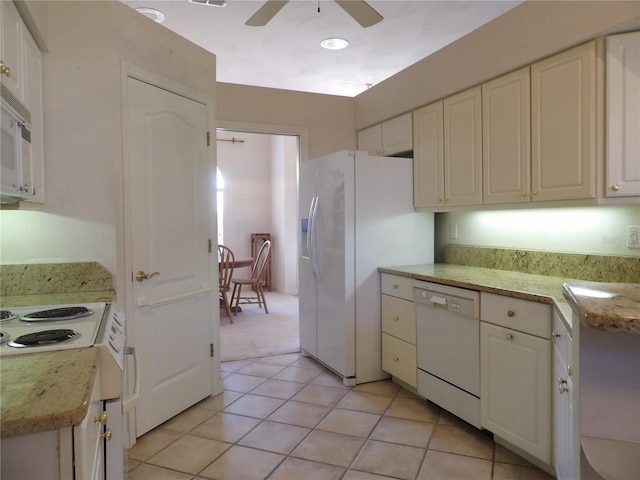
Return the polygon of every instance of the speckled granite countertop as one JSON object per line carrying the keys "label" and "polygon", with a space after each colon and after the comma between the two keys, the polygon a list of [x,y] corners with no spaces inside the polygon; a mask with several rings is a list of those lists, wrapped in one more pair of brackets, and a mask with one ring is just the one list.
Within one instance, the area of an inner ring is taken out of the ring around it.
{"label": "speckled granite countertop", "polygon": [[99,352],[97,348],[83,348],[21,355],[5,356],[0,359],[1,393],[0,418],[1,416],[0,437],[9,437],[68,427],[80,424],[87,413],[97,370],[97,365]]}
{"label": "speckled granite countertop", "polygon": [[564,295],[580,320],[581,324],[589,328],[604,331],[640,334],[640,284],[581,282],[572,282],[564,286]]}
{"label": "speckled granite countertop", "polygon": [[548,276],[523,273],[479,267],[451,264],[424,264],[420,265],[379,267],[379,271],[413,278],[417,280],[428,281],[446,285],[509,296],[525,300],[548,304],[556,304],[568,328],[572,328],[572,311],[570,306],[563,295],[563,284],[567,282],[578,282],[579,280]]}

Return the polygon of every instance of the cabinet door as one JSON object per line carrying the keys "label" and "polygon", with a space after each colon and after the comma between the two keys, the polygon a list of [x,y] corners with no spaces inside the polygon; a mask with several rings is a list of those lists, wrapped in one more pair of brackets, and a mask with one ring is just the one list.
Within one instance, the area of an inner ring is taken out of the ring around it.
{"label": "cabinet door", "polygon": [[483,139],[483,200],[485,204],[530,202],[530,174],[531,170],[530,153],[530,73],[528,67],[495,79],[482,85]]}
{"label": "cabinet door", "polygon": [[408,113],[387,121],[382,124],[382,151],[384,156],[390,156],[413,150],[412,123],[412,114]]}
{"label": "cabinet door", "polygon": [[573,456],[572,419],[572,401],[573,385],[571,379],[567,373],[567,367],[562,357],[562,354],[554,347],[554,359],[553,374],[551,386],[553,392],[552,396],[553,400],[553,433],[554,455],[554,464],[556,476],[558,480],[572,480],[576,478],[573,467],[574,460]]}
{"label": "cabinet door", "polygon": [[536,63],[531,66],[532,126],[532,189],[533,201],[595,198],[596,148],[596,42],[590,42]]}
{"label": "cabinet door", "polygon": [[512,330],[481,322],[481,421],[483,427],[547,464],[551,464],[551,394],[550,385],[551,363],[551,349],[549,340],[544,339]]}
{"label": "cabinet door", "polygon": [[6,86],[11,93],[23,104],[25,99],[24,84],[22,75],[24,70],[23,37],[23,32],[24,26],[20,16],[13,2],[9,1],[0,1],[2,24],[0,50],[0,60],[4,61],[4,66],[11,71],[1,74],[2,85]]}
{"label": "cabinet door", "polygon": [[606,81],[607,117],[606,196],[640,196],[640,31],[607,38]]}
{"label": "cabinet door", "polygon": [[358,132],[357,138],[358,150],[367,152],[373,155],[381,156],[383,151],[382,142],[382,130],[381,125],[378,124]]}
{"label": "cabinet door", "polygon": [[44,140],[42,78],[42,56],[38,47],[28,31],[24,28],[25,72],[25,103],[31,114],[31,178],[29,183],[31,187],[30,191],[31,197],[27,201],[39,203],[44,203]]}
{"label": "cabinet door", "polygon": [[381,301],[382,323],[382,331],[414,345],[416,344],[416,319],[415,306],[413,302],[386,295],[382,295]]}
{"label": "cabinet door", "polygon": [[482,126],[481,87],[479,86],[444,99],[444,161],[445,204],[449,206],[464,205],[476,205],[482,203]]}
{"label": "cabinet door", "polygon": [[443,101],[438,102],[421,108],[413,112],[414,145],[414,207],[430,207],[444,204],[444,164]]}

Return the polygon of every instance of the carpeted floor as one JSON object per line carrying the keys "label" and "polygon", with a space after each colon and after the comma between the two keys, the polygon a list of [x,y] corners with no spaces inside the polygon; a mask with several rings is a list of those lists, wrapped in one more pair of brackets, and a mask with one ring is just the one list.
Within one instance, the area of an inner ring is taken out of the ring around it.
{"label": "carpeted floor", "polygon": [[221,362],[240,360],[289,353],[299,352],[298,297],[282,295],[274,292],[266,292],[267,305],[269,310],[269,314],[265,314],[264,310],[255,305],[242,305],[242,311],[235,315],[231,325],[225,313],[221,309],[220,318]]}

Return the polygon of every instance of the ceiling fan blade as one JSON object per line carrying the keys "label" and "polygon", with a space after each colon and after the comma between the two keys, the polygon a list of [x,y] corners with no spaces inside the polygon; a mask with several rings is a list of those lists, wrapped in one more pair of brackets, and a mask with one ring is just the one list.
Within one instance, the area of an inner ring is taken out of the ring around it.
{"label": "ceiling fan blade", "polygon": [[337,4],[341,7],[363,27],[368,27],[379,23],[383,18],[379,13],[370,6],[363,0],[335,0]]}
{"label": "ceiling fan blade", "polygon": [[245,22],[245,25],[250,26],[264,26],[287,4],[289,0],[268,0],[265,4],[256,11],[256,13]]}

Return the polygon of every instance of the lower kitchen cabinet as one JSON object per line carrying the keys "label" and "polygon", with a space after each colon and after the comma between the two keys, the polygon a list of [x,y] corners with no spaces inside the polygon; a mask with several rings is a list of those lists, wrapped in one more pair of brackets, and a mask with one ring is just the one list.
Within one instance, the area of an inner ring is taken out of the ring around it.
{"label": "lower kitchen cabinet", "polygon": [[572,354],[572,340],[558,313],[554,312],[552,337],[553,345],[553,373],[551,385],[553,392],[552,396],[553,418],[553,463],[557,480],[572,480],[577,478],[576,471],[574,464],[577,460],[575,423],[573,419],[573,382],[572,378],[573,370],[571,362]]}
{"label": "lower kitchen cabinet", "polygon": [[416,318],[413,300],[413,282],[411,278],[386,274],[382,274],[381,300],[382,324],[382,369],[397,379],[412,387],[417,388]]}
{"label": "lower kitchen cabinet", "polygon": [[87,414],[80,425],[2,439],[2,478],[21,480],[46,479],[51,480],[79,479],[84,480],[105,480],[105,440],[110,439],[110,432],[105,428],[107,418],[103,408],[104,404],[101,398],[99,371],[96,378]]}
{"label": "lower kitchen cabinet", "polygon": [[[481,423],[483,428],[546,465],[552,465],[552,421],[551,398],[551,344],[550,340],[551,320],[551,306],[484,293],[481,296]],[[540,337],[525,330],[533,330],[546,336]]]}

